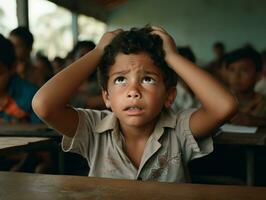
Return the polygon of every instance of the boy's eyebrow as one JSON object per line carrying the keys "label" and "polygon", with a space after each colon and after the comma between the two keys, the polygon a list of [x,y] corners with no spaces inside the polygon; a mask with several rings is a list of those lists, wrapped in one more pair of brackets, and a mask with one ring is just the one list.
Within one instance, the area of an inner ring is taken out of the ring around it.
{"label": "boy's eyebrow", "polygon": [[151,71],[149,71],[145,70],[144,73],[145,74],[149,74],[157,76],[159,76],[159,74],[155,72]]}
{"label": "boy's eyebrow", "polygon": [[123,71],[118,71],[111,74],[108,76],[111,77],[117,75],[123,75],[127,74],[130,70],[121,70]]}
{"label": "boy's eyebrow", "polygon": [[[121,71],[115,72],[110,75],[109,77],[115,76],[118,75],[123,75],[127,74],[130,70],[123,70]],[[145,72],[142,74],[144,74],[147,75],[145,74],[152,75],[159,76],[159,74],[155,72],[146,70],[142,71]]]}

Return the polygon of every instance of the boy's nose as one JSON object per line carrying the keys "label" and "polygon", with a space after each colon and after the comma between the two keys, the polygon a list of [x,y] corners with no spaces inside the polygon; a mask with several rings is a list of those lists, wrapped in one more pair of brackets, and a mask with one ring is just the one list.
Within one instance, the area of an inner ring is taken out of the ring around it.
{"label": "boy's nose", "polygon": [[127,95],[128,98],[137,98],[137,99],[141,97],[140,93],[136,90],[130,90]]}
{"label": "boy's nose", "polygon": [[127,95],[128,98],[140,98],[141,96],[141,95],[137,87],[135,85],[130,88],[129,89]]}

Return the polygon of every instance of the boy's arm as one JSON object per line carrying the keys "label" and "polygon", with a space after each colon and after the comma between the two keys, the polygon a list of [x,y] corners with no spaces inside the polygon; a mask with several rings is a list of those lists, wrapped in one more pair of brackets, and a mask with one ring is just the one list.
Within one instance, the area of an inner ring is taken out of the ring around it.
{"label": "boy's arm", "polygon": [[177,53],[175,44],[172,38],[161,28],[157,27],[153,27],[154,31],[153,33],[158,35],[162,38],[165,52],[166,53],[165,57],[166,61],[171,68],[182,78],[195,94],[200,101],[202,105],[196,112],[192,114],[190,121],[190,127],[192,132],[195,137],[201,137],[209,133],[220,125],[226,120],[230,118],[237,110],[237,103],[235,98],[217,81],[210,75],[203,70],[198,67],[193,63],[183,57]]}
{"label": "boy's arm", "polygon": [[50,126],[55,129],[67,136],[72,137],[74,136],[78,123],[78,115],[76,111],[72,108],[66,105],[69,101],[69,100],[76,90],[85,79],[94,71],[98,64],[103,53],[104,47],[112,40],[115,35],[122,30],[115,30],[117,31],[109,32],[105,33],[98,44],[95,49],[91,51],[87,54],[56,75],[50,80],[38,91],[34,97],[32,102],[32,106],[36,114],[44,121]]}

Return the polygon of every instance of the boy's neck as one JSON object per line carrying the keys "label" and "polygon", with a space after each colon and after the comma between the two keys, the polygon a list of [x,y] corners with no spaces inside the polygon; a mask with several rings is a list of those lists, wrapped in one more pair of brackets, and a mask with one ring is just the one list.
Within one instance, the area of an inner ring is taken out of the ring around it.
{"label": "boy's neck", "polygon": [[122,133],[123,134],[126,141],[133,141],[131,142],[137,141],[135,142],[142,140],[148,140],[148,139],[154,130],[157,120],[154,120],[154,121],[145,126],[140,126],[142,127],[136,126],[137,127],[131,126],[126,126],[120,125],[120,126]]}

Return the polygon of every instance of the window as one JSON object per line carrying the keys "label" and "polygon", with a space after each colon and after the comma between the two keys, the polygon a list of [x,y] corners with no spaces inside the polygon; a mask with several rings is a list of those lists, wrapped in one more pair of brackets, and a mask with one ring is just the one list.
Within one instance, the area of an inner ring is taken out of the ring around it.
{"label": "window", "polygon": [[4,0],[0,0],[0,33],[7,37],[10,31],[17,27],[18,25],[16,14],[16,0],[7,0],[9,1]]}
{"label": "window", "polygon": [[97,43],[106,30],[106,24],[100,21],[99,21],[92,17],[90,17],[83,15],[79,15],[78,19],[79,31],[79,38],[77,38],[81,41],[82,40],[91,40]]}
{"label": "window", "polygon": [[61,7],[60,7],[53,3],[46,0],[29,0],[29,20],[30,28],[33,34],[35,39],[34,46],[34,51],[40,51],[46,55],[52,60],[55,56],[59,56],[63,57],[72,49],[73,43],[71,28],[71,12]]}

